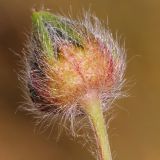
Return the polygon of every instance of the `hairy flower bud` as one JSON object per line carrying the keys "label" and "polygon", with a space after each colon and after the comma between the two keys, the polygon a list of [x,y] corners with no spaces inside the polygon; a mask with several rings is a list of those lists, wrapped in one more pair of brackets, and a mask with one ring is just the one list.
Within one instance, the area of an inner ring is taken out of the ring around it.
{"label": "hairy flower bud", "polygon": [[[88,15],[86,15],[82,21],[77,21],[67,18],[55,15],[44,11],[33,12],[32,20],[33,24],[33,30],[29,41],[26,68],[26,83],[28,87],[30,96],[34,104],[28,109],[37,115],[44,118],[48,117],[51,118],[63,112],[63,117],[70,120],[72,129],[74,128],[73,124],[73,120],[79,115],[87,113],[91,118],[94,124],[99,118],[100,124],[104,127],[96,128],[94,129],[103,129],[105,135],[105,129],[103,120],[102,116],[101,110],[95,108],[90,106],[102,106],[102,112],[108,110],[111,101],[120,96],[120,91],[124,82],[123,77],[125,66],[125,59],[124,50],[120,48],[117,42],[113,40],[112,35],[108,30],[104,29],[98,18]],[[102,156],[105,155],[103,143],[106,138],[102,136],[100,140],[102,144]],[[97,136],[101,136],[101,132],[97,132]],[[94,112],[95,112],[99,115],[97,116]]]}
{"label": "hairy flower bud", "polygon": [[55,109],[53,108],[59,108],[75,106],[81,106],[81,101],[90,90],[95,90],[98,95],[102,97],[102,100],[105,104],[109,98],[113,98],[116,91],[119,90],[119,85],[121,85],[124,68],[124,56],[123,52],[113,40],[111,34],[107,31],[103,30],[99,21],[96,18],[93,25],[88,18],[81,22],[75,21],[62,17],[54,15],[48,12],[43,11],[41,12],[34,12],[32,17],[33,23],[33,28],[28,57],[28,64],[29,68],[28,75],[28,84],[33,102],[35,103],[35,107],[41,111],[50,111]]}

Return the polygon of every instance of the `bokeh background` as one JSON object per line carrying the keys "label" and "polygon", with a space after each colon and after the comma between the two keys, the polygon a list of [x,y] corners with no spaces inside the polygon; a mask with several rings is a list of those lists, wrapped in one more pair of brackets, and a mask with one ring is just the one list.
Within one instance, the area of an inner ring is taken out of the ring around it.
{"label": "bokeh background", "polygon": [[54,12],[68,13],[69,8],[72,8],[72,14],[75,15],[84,9],[89,9],[95,13],[101,20],[108,21],[111,31],[118,34],[126,42],[127,58],[127,68],[126,77],[128,80],[128,86],[130,97],[117,102],[117,113],[115,119],[111,121],[109,132],[111,146],[112,150],[116,155],[115,160],[160,160],[160,1],[158,0],[69,0],[12,0],[0,0],[0,160],[91,160],[93,159],[87,151],[75,142],[70,140],[66,135],[62,136],[59,142],[56,142],[54,133],[49,137],[49,132],[41,134],[35,130],[34,122],[32,118],[23,112],[17,111],[17,107],[23,100],[23,94],[20,88],[16,73],[18,67],[19,59],[13,52],[17,52],[20,56],[26,38],[25,33],[29,31],[31,27],[31,9],[44,7],[50,9]]}

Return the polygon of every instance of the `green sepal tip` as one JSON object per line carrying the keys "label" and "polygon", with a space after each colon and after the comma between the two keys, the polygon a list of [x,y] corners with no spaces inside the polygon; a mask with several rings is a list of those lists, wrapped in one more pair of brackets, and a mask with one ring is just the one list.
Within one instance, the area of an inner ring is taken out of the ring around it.
{"label": "green sepal tip", "polygon": [[[54,45],[56,45],[55,42],[53,42],[52,38],[46,26],[47,22],[48,23],[52,26],[50,27],[57,28],[61,33],[65,33],[65,35],[74,42],[78,44],[79,46],[83,46],[83,39],[79,33],[70,25],[65,20],[62,20],[62,17],[59,17],[46,11],[38,11],[40,12],[34,11],[32,15],[33,30],[38,33],[38,37],[42,46],[43,51],[49,56],[53,57],[54,54],[55,56],[54,49]],[[59,36],[61,36],[60,34]]]}

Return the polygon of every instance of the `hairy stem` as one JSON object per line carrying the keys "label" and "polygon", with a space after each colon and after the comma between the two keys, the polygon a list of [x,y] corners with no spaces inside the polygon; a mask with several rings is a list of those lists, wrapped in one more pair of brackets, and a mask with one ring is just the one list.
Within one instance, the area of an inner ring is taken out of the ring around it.
{"label": "hairy stem", "polygon": [[106,126],[103,114],[101,102],[97,94],[93,91],[86,96],[84,100],[84,110],[88,116],[91,124],[92,126],[93,131],[95,135],[96,143],[98,151],[98,159],[101,160],[112,160],[112,158],[110,148]]}

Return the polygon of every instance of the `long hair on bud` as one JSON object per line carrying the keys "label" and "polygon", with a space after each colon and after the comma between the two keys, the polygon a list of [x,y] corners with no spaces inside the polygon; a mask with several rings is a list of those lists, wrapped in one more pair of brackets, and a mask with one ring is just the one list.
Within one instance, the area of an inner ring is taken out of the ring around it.
{"label": "long hair on bud", "polygon": [[22,108],[33,114],[37,120],[38,126],[44,126],[43,130],[58,123],[59,129],[65,128],[68,133],[75,137],[85,135],[82,131],[85,127],[90,126],[90,122],[87,122],[88,116],[85,112],[85,106],[88,102],[87,99],[89,99],[95,92],[102,105],[102,109],[103,113],[108,112],[114,100],[123,96],[122,92],[122,88],[125,81],[124,76],[124,72],[126,67],[125,62],[125,52],[124,47],[121,47],[118,41],[114,39],[109,29],[95,16],[89,13],[84,14],[82,20],[74,20],[58,15],[54,15],[45,11],[35,12],[34,10],[32,18],[33,25],[32,26],[32,31],[28,38],[24,51],[25,57],[23,61],[24,69],[20,75],[27,101],[30,104]]}

